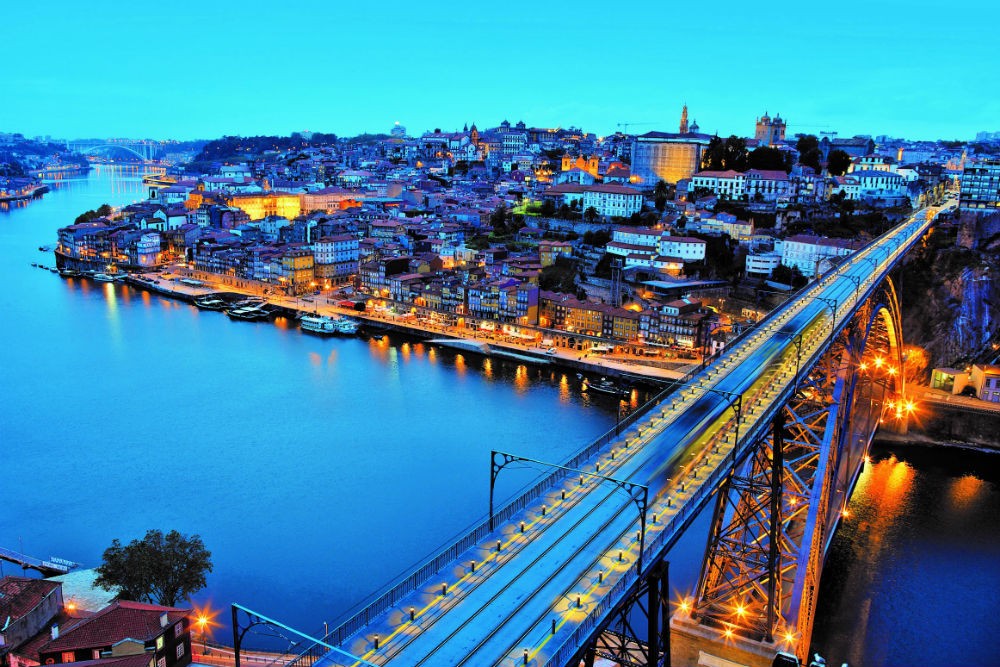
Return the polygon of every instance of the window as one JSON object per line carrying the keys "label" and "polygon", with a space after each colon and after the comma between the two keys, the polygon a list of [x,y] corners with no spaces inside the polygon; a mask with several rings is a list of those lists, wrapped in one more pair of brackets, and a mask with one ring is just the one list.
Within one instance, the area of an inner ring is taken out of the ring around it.
{"label": "window", "polygon": [[163,649],[164,643],[164,639],[163,635],[161,635],[156,638],[156,648],[158,651]]}
{"label": "window", "polygon": [[166,661],[165,657],[162,657],[158,659],[156,663],[156,667],[166,667]]}
{"label": "window", "polygon": [[61,653],[61,662],[68,663],[75,662],[75,655],[73,651],[66,651]]}
{"label": "window", "polygon": [[185,649],[183,642],[176,645],[176,657],[179,659],[184,655]]}
{"label": "window", "polygon": [[183,630],[183,621],[177,623],[174,627],[174,637],[178,637],[182,634]]}

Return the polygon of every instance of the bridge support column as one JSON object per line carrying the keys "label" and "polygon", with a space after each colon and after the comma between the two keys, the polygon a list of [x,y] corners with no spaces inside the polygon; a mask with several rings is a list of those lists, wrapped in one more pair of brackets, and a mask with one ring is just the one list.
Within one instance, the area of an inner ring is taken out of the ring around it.
{"label": "bridge support column", "polygon": [[607,628],[596,635],[594,641],[583,655],[585,661],[591,654],[611,660],[623,667],[669,667],[671,663],[671,651],[669,599],[669,563],[661,560],[650,566],[642,576],[640,584],[612,614]]}

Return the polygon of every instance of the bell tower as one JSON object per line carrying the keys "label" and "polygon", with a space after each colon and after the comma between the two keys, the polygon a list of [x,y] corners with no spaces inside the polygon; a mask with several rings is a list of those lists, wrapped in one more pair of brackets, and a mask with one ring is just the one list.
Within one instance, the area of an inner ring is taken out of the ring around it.
{"label": "bell tower", "polygon": [[688,133],[688,111],[686,103],[683,106],[680,122],[679,131],[682,135]]}

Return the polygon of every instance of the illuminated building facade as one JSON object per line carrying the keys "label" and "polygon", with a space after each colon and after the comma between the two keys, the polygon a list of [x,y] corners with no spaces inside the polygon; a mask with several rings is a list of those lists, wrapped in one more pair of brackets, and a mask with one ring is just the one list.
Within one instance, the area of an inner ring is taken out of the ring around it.
{"label": "illuminated building facade", "polygon": [[682,179],[689,178],[698,170],[703,152],[707,147],[711,139],[710,135],[693,132],[681,133],[649,132],[635,138],[632,148],[632,181],[647,188],[653,188],[659,180],[675,184]]}
{"label": "illuminated building facade", "polygon": [[259,220],[269,216],[279,216],[290,220],[299,216],[302,210],[300,196],[296,194],[277,192],[266,192],[228,195],[225,199],[226,204],[240,209],[247,213],[251,220]]}

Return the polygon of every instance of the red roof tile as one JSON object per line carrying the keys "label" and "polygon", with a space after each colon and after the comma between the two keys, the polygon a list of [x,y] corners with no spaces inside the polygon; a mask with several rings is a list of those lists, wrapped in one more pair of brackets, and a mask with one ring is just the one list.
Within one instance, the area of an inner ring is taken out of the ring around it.
{"label": "red roof tile", "polygon": [[191,610],[186,610],[143,603],[119,600],[40,648],[39,653],[109,646],[127,638],[145,642],[151,640],[163,632],[160,622],[160,614],[164,612],[168,613],[168,622],[172,624],[188,615]]}
{"label": "red roof tile", "polygon": [[[57,582],[24,577],[8,576],[0,579],[0,619],[5,619],[9,616],[13,621],[21,618],[41,603],[41,601],[53,591],[62,585]],[[0,625],[4,621],[0,620]]]}

